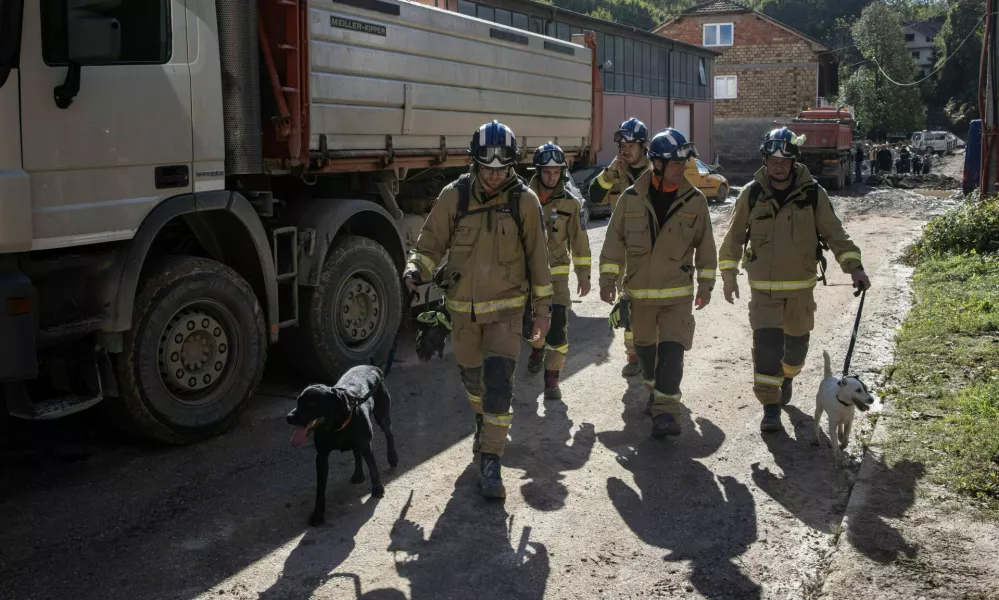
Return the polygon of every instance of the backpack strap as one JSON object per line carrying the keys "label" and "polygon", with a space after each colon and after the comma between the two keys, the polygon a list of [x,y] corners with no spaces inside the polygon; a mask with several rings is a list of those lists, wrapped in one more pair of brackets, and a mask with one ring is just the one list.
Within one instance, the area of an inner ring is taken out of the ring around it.
{"label": "backpack strap", "polygon": [[454,225],[456,229],[461,219],[469,213],[470,191],[469,174],[465,173],[459,177],[454,186],[458,191],[459,196],[457,209],[454,220]]}
{"label": "backpack strap", "polygon": [[[759,198],[763,191],[763,187],[758,181],[754,180],[749,186],[748,203],[748,209],[750,213],[753,210]],[[749,243],[751,231],[751,219],[750,221],[750,225],[746,230],[743,248],[744,255]]]}

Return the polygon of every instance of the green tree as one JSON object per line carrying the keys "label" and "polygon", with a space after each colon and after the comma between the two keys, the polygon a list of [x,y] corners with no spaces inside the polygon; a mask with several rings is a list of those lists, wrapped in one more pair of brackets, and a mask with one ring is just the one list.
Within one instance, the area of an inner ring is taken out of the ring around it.
{"label": "green tree", "polygon": [[936,41],[939,73],[936,85],[936,104],[943,106],[954,127],[960,130],[966,129],[970,120],[978,117],[978,78],[983,39],[983,15],[985,11],[985,0],[950,0],[950,10]]}
{"label": "green tree", "polygon": [[922,103],[918,87],[913,85],[899,85],[913,82],[918,71],[905,44],[901,23],[898,15],[881,2],[875,2],[865,8],[851,30],[857,49],[866,61],[847,79],[842,91],[843,100],[854,107],[862,130],[870,132],[900,133],[923,127],[925,120],[925,108]]}

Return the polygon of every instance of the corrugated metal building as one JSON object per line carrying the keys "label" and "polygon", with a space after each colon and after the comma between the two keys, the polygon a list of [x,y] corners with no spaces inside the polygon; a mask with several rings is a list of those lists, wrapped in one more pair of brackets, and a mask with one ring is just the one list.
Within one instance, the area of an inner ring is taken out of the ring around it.
{"label": "corrugated metal building", "polygon": [[603,98],[603,122],[602,149],[598,157],[599,162],[610,162],[617,150],[612,135],[621,122],[633,116],[645,122],[653,133],[669,125],[681,130],[693,140],[703,158],[714,159],[712,144],[714,121],[712,87],[713,60],[717,52],[605,20],[587,16],[530,0],[417,0],[421,3],[569,41],[573,35],[588,31],[596,32],[598,62],[611,61],[610,67],[602,70]]}

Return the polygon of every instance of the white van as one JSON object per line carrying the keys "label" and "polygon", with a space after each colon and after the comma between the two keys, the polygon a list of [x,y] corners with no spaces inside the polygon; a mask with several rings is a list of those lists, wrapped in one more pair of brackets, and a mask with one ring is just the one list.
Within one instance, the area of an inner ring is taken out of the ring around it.
{"label": "white van", "polygon": [[945,154],[949,151],[951,146],[947,138],[947,133],[942,131],[923,131],[917,132],[912,135],[911,145],[921,152],[930,152],[940,154]]}

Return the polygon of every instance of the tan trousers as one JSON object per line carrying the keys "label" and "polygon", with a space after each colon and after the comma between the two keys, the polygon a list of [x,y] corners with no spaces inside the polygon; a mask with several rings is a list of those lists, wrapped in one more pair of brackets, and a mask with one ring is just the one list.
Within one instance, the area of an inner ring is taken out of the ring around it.
{"label": "tan trousers", "polygon": [[653,305],[632,303],[631,321],[634,332],[634,343],[646,386],[653,395],[652,410],[653,417],[666,413],[678,417],[682,410],[680,385],[682,380],[683,360],[684,352],[692,347],[695,324],[690,300],[682,303],[669,305]]}
{"label": "tan trousers", "polygon": [[564,365],[569,347],[568,336],[568,311],[571,304],[571,300],[568,281],[556,281],[552,280],[553,291],[551,327],[546,337],[536,341],[529,340],[528,331],[524,332],[529,345],[536,350],[545,349],[544,370],[560,372]]}
{"label": "tan trousers", "polygon": [[456,359],[461,371],[462,382],[473,411],[483,415],[483,427],[480,437],[480,452],[502,456],[512,419],[513,377],[520,351],[521,327],[522,321],[519,316],[495,322],[483,323],[471,322],[464,319],[455,319],[453,323],[452,340]]}
{"label": "tan trousers", "polygon": [[763,405],[781,403],[781,387],[785,378],[793,378],[801,372],[806,358],[810,331],[814,328],[814,315],[816,308],[813,292],[811,288],[789,298],[775,298],[753,289],[749,307],[750,323],[754,333],[753,351],[754,371],[754,394]]}

